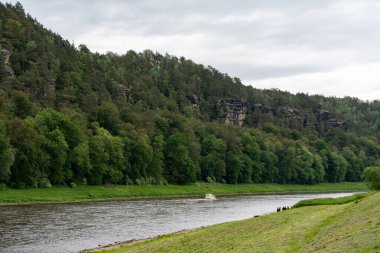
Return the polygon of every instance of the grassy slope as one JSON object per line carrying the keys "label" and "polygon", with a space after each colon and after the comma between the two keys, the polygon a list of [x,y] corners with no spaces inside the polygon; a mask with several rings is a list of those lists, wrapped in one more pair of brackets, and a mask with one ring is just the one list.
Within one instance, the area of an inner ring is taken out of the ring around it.
{"label": "grassy slope", "polygon": [[369,192],[367,193],[361,193],[339,198],[328,198],[314,199],[304,200],[300,201],[293,206],[293,208],[304,207],[304,206],[323,205],[337,205],[344,204],[355,201],[358,201],[363,198],[373,193]]}
{"label": "grassy slope", "polygon": [[359,200],[358,204],[354,202],[342,205],[309,206],[290,210],[241,221],[227,223],[176,234],[163,236],[143,242],[117,248],[105,252],[235,252],[363,252],[380,252],[380,192]]}
{"label": "grassy slope", "polygon": [[0,204],[15,203],[55,202],[78,201],[104,199],[122,199],[144,197],[163,197],[186,196],[202,196],[207,193],[212,193],[216,195],[253,194],[275,193],[312,192],[331,192],[354,191],[368,190],[366,184],[362,183],[346,183],[330,184],[306,185],[288,185],[266,184],[243,184],[235,185],[217,184],[197,183],[197,184],[182,186],[175,185],[159,186],[112,186],[108,187],[100,186],[81,186],[74,188],[62,187],[43,189],[6,189],[0,192]]}

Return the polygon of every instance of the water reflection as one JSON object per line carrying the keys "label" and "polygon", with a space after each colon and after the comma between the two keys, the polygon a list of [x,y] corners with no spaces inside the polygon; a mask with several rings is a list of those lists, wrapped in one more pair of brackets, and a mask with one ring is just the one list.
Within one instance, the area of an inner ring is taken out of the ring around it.
{"label": "water reflection", "polygon": [[274,195],[264,196],[245,196],[220,198],[216,201],[207,201],[199,199],[142,200],[138,201],[114,201],[67,204],[57,204],[14,206],[0,206],[0,252],[14,253],[33,252],[77,252],[86,248],[91,248],[119,241],[146,238],[176,231],[210,225],[223,222],[244,219],[270,212],[275,212],[278,206],[290,206],[303,199],[347,196],[353,193],[337,193],[333,194]]}

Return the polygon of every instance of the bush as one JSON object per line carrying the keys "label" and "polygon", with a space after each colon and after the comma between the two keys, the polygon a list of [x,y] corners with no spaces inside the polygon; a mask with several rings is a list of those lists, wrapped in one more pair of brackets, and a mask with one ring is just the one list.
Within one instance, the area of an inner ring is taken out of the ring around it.
{"label": "bush", "polygon": [[144,178],[138,178],[136,179],[135,180],[135,184],[138,185],[145,185],[146,183]]}
{"label": "bush", "polygon": [[6,184],[4,183],[0,183],[0,191],[3,190],[7,189],[6,188]]}
{"label": "bush", "polygon": [[134,185],[134,181],[128,177],[125,179],[125,184],[128,185]]}
{"label": "bush", "polygon": [[38,188],[38,179],[36,178],[31,178],[30,185],[31,188]]}
{"label": "bush", "polygon": [[145,183],[149,185],[153,185],[157,183],[156,182],[155,178],[151,177],[147,177],[149,178],[145,178]]}
{"label": "bush", "polygon": [[16,182],[15,188],[18,189],[26,189],[27,187],[27,185],[23,182],[18,182],[17,184]]}
{"label": "bush", "polygon": [[128,185],[134,185],[132,184],[139,185],[166,185],[168,184],[167,180],[163,179],[157,179],[153,177],[148,177],[146,178],[138,178],[133,181],[129,179],[127,179]]}
{"label": "bush", "polygon": [[211,183],[215,183],[216,181],[215,177],[206,177],[206,182]]}
{"label": "bush", "polygon": [[166,179],[157,179],[157,184],[160,185],[168,185],[168,183]]}
{"label": "bush", "polygon": [[370,189],[375,190],[380,190],[380,167],[366,167],[364,171],[364,178],[366,182],[367,182]]}
{"label": "bush", "polygon": [[49,180],[50,179],[44,178],[40,180],[39,185],[38,183],[39,188],[51,188],[51,184]]}

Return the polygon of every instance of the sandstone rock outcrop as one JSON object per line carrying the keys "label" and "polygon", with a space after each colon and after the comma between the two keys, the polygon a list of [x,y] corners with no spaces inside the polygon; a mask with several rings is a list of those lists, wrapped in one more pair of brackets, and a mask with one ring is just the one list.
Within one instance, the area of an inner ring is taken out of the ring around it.
{"label": "sandstone rock outcrop", "polygon": [[131,102],[132,100],[132,99],[131,95],[130,90],[127,86],[123,84],[119,84],[118,87],[119,85],[120,92],[123,98],[126,102]]}
{"label": "sandstone rock outcrop", "polygon": [[13,70],[10,66],[10,58],[11,54],[9,50],[5,49],[2,49],[1,51],[3,59],[4,59],[4,62],[5,68],[7,72],[10,76],[13,76],[14,75],[14,71]]}
{"label": "sandstone rock outcrop", "polygon": [[196,95],[192,94],[190,94],[186,96],[192,105],[194,106],[198,105],[199,101]]}
{"label": "sandstone rock outcrop", "polygon": [[242,126],[250,105],[247,101],[243,100],[235,99],[223,99],[218,102],[217,107],[218,114],[220,118],[225,124],[229,125]]}

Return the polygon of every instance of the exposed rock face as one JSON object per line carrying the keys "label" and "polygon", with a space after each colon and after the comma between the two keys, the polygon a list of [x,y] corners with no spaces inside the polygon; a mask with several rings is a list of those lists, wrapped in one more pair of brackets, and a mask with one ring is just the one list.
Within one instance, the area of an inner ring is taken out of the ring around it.
{"label": "exposed rock face", "polygon": [[316,117],[318,121],[328,121],[330,118],[330,112],[326,110],[321,109],[317,109],[315,112]]}
{"label": "exposed rock face", "polygon": [[6,70],[10,76],[14,76],[14,72],[13,69],[8,66],[5,66]]}
{"label": "exposed rock face", "polygon": [[262,108],[262,104],[254,104],[252,107],[253,111],[254,110],[257,108],[261,110]]}
{"label": "exposed rock face", "polygon": [[119,84],[119,86],[120,92],[126,102],[130,102],[132,99],[130,92],[130,90],[127,86],[123,84]]}
{"label": "exposed rock face", "polygon": [[300,113],[297,109],[293,108],[286,108],[286,112],[291,115],[294,116],[299,116],[300,114]]}
{"label": "exposed rock face", "polygon": [[276,110],[273,108],[266,105],[265,104],[262,108],[262,113],[271,113],[275,115],[276,114]]}
{"label": "exposed rock face", "polygon": [[331,121],[330,122],[331,126],[336,127],[342,126],[343,127],[346,129],[348,128],[348,123],[344,120],[340,120],[333,118],[329,120]]}
{"label": "exposed rock face", "polygon": [[[256,112],[264,114],[271,113],[274,115],[277,115],[277,110],[267,105],[255,104],[251,106],[248,102],[244,100],[234,99],[226,99],[228,98],[219,100],[217,107],[217,112],[220,119],[222,121],[226,124],[231,125],[242,126],[245,119],[249,111]],[[296,122],[302,128],[310,126],[310,119],[308,114],[302,115],[299,109],[288,107],[279,107],[278,110],[279,114],[291,119]],[[318,108],[314,110],[315,115],[318,122],[321,123],[323,122],[325,127],[329,125],[333,127],[343,127],[346,129],[348,128],[348,124],[345,120],[341,120],[334,118],[330,118],[330,112],[326,110],[322,109],[322,105],[319,104]],[[194,106],[198,101],[195,95],[188,95],[187,97]]]}
{"label": "exposed rock face", "polygon": [[330,112],[326,110],[322,109],[322,105],[320,103],[315,111],[315,114],[318,121],[318,122],[322,121],[323,122],[328,123],[333,127],[343,127],[346,129],[348,129],[348,123],[344,120],[339,120],[335,118],[330,118]]}
{"label": "exposed rock face", "polygon": [[286,107],[284,108],[280,108],[280,112],[283,114],[284,114],[288,117],[299,120],[302,120],[302,116],[301,118],[300,113],[296,108],[292,108]]}
{"label": "exposed rock face", "polygon": [[6,49],[2,49],[1,51],[3,59],[4,59],[4,62],[5,68],[9,75],[12,76],[14,75],[14,71],[13,70],[10,66],[10,60],[11,52]]}
{"label": "exposed rock face", "polygon": [[304,115],[303,122],[303,127],[307,127],[309,124],[309,115]]}
{"label": "exposed rock face", "polygon": [[260,104],[254,104],[252,107],[252,109],[253,111],[258,110],[262,113],[271,113],[275,115],[276,115],[276,109],[273,108],[269,106]]}
{"label": "exposed rock face", "polygon": [[309,117],[308,115],[304,115],[302,116],[299,110],[295,108],[285,107],[284,108],[280,108],[281,113],[285,115],[289,118],[291,118],[295,121],[299,122],[304,127],[306,127],[308,125],[308,121]]}
{"label": "exposed rock face", "polygon": [[218,102],[217,108],[218,114],[221,119],[225,124],[229,125],[242,126],[244,120],[247,114],[249,106],[250,106],[248,102],[244,100],[232,99],[223,99]]}
{"label": "exposed rock face", "polygon": [[199,102],[199,101],[196,95],[192,94],[190,94],[186,96],[193,106],[197,106]]}
{"label": "exposed rock face", "polygon": [[1,50],[2,54],[2,55],[4,59],[4,63],[5,65],[9,65],[9,61],[11,53],[10,55],[10,53],[7,49],[3,49]]}

